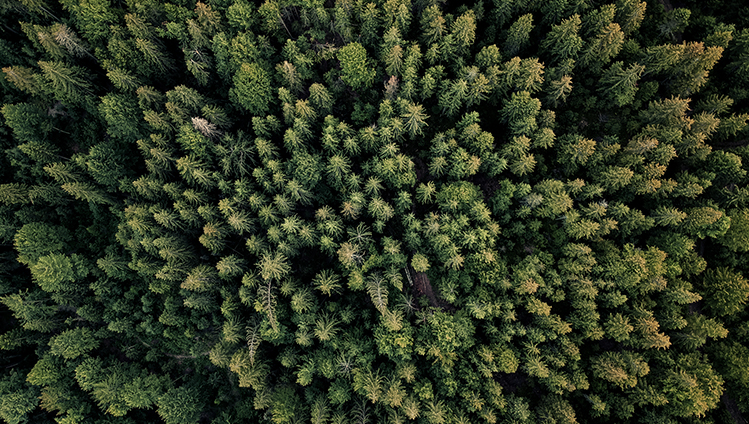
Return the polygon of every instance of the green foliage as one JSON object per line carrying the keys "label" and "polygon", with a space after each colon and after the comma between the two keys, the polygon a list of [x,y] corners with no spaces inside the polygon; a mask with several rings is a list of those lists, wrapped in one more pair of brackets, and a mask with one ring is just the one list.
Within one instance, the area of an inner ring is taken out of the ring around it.
{"label": "green foliage", "polygon": [[700,417],[717,404],[723,391],[723,380],[709,365],[700,354],[695,353],[680,355],[676,359],[677,368],[666,373],[663,383],[668,400],[673,406],[672,414],[678,417],[696,416]]}
{"label": "green foliage", "polygon": [[360,43],[349,43],[338,51],[337,56],[341,66],[341,79],[355,90],[366,89],[372,85],[375,75],[375,71],[368,65],[366,49]]}
{"label": "green foliage", "polygon": [[30,267],[32,275],[43,290],[50,292],[66,291],[76,279],[78,275],[74,262],[68,256],[61,254],[54,253],[39,258],[37,262]]}
{"label": "green foliage", "polygon": [[603,75],[599,90],[605,94],[608,99],[618,106],[626,106],[632,102],[638,89],[637,86],[638,81],[643,72],[645,67],[637,64],[633,64],[628,68],[624,70],[622,62],[615,62]]}
{"label": "green foliage", "polygon": [[682,225],[686,231],[700,238],[710,237],[715,238],[725,235],[730,227],[730,218],[720,211],[710,207],[702,207],[692,209],[687,211],[687,218]]}
{"label": "green foliage", "polygon": [[89,352],[98,346],[99,342],[91,330],[87,328],[79,328],[66,331],[52,338],[49,344],[51,349],[51,353],[55,355],[61,356],[66,359],[73,359]]}
{"label": "green foliage", "polygon": [[581,25],[581,20],[579,15],[572,15],[572,16],[553,26],[540,45],[541,49],[549,54],[556,61],[560,61],[568,59],[575,59],[583,46],[583,39],[578,35]]}
{"label": "green foliage", "polygon": [[749,250],[749,210],[745,209],[736,209],[731,211],[727,214],[730,219],[730,226],[724,235],[716,239],[721,243],[733,251],[743,252]]}
{"label": "green foliage", "polygon": [[233,85],[229,92],[231,101],[239,107],[253,115],[261,115],[265,113],[269,110],[272,100],[272,94],[269,76],[265,70],[255,63],[243,63],[234,75],[233,80]]}
{"label": "green foliage", "polygon": [[512,134],[521,135],[528,135],[534,132],[538,127],[536,117],[541,108],[541,102],[537,99],[532,98],[530,93],[526,91],[522,91],[517,93],[513,93],[510,99],[506,101],[500,113],[500,115],[508,125]]}
{"label": "green foliage", "polygon": [[741,311],[749,296],[749,282],[742,275],[725,268],[720,268],[713,270],[709,270],[703,274],[703,279],[700,285],[705,295],[705,302],[712,313],[718,316],[733,315]]}
{"label": "green foliage", "polygon": [[71,240],[71,235],[67,229],[58,225],[52,225],[42,222],[26,223],[19,229],[14,238],[14,246],[18,253],[17,258],[19,262],[29,265],[35,264],[41,257],[49,254],[62,252],[68,249],[68,244]]}
{"label": "green foliage", "polygon": [[533,14],[527,14],[522,16],[514,23],[510,27],[507,34],[503,50],[509,56],[514,56],[523,48],[528,44],[531,32],[533,28]]}
{"label": "green foliage", "polygon": [[107,123],[107,131],[110,136],[126,141],[131,142],[143,136],[142,135],[139,124],[140,112],[133,97],[120,94],[111,93],[102,98],[99,108],[102,115]]}
{"label": "green foliage", "polygon": [[39,402],[38,395],[38,391],[32,389],[24,384],[23,374],[14,371],[0,378],[0,416],[7,424],[19,424],[28,423],[28,414],[35,410]]}
{"label": "green foliage", "polygon": [[749,409],[746,257],[749,197],[746,167],[748,35],[741,7],[719,0],[669,5],[634,0],[496,0],[467,4],[433,1],[281,1],[25,0],[3,3],[0,55],[3,59],[0,188],[0,350],[0,418],[6,422],[233,422],[616,423],[722,422]]}
{"label": "green foliage", "polygon": [[39,142],[45,139],[47,134],[53,129],[53,124],[44,113],[43,109],[36,105],[24,103],[18,104],[5,104],[2,108],[2,113],[5,120],[5,124],[13,130],[13,133],[17,140],[23,143],[30,142]]}
{"label": "green foliage", "polygon": [[168,424],[186,424],[198,422],[199,415],[201,410],[201,403],[197,391],[183,386],[182,387],[172,388],[158,398],[157,405],[157,411],[160,417]]}

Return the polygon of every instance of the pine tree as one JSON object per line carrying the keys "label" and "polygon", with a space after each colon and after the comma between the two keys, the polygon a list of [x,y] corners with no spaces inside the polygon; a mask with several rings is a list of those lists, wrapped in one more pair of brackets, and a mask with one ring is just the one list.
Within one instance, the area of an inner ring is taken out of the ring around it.
{"label": "pine tree", "polygon": [[719,269],[709,270],[703,275],[702,286],[705,296],[705,302],[712,313],[718,316],[732,315],[740,312],[749,297],[749,284],[740,273],[736,273],[726,268],[717,268]]}
{"label": "pine tree", "polygon": [[622,62],[614,62],[609,69],[604,72],[600,82],[600,87],[598,90],[604,94],[610,101],[619,106],[626,106],[632,102],[638,89],[637,84],[646,67],[636,63],[632,64],[629,68],[625,69]]}
{"label": "pine tree", "polygon": [[270,80],[265,70],[255,63],[243,63],[240,68],[235,74],[233,78],[233,87],[229,90],[230,99],[241,108],[253,115],[261,115],[265,113],[269,110],[272,99]]}
{"label": "pine tree", "polygon": [[51,35],[53,36],[55,41],[62,47],[66,49],[70,55],[77,57],[82,57],[87,56],[93,58],[93,57],[83,42],[78,37],[71,28],[64,24],[58,24],[52,27]]}
{"label": "pine tree", "polygon": [[611,315],[604,324],[606,335],[618,342],[621,342],[629,339],[629,335],[635,328],[629,323],[629,319],[625,316],[619,313]]}
{"label": "pine tree", "polygon": [[13,84],[18,89],[33,95],[40,94],[42,89],[41,82],[32,69],[19,66],[9,66],[7,67],[1,68],[5,75],[5,79]]}
{"label": "pine tree", "polygon": [[476,37],[476,18],[474,10],[469,10],[457,18],[456,18],[451,27],[451,31],[450,35],[458,51],[463,53],[467,52],[470,47],[474,42]]}
{"label": "pine tree", "polygon": [[572,83],[572,76],[566,75],[561,78],[562,79],[549,81],[547,91],[546,101],[554,106],[558,106],[559,102],[565,102],[567,97],[572,91],[573,84]]}
{"label": "pine tree", "polygon": [[676,33],[682,33],[687,26],[691,13],[690,9],[681,8],[677,8],[672,10],[667,11],[665,18],[660,24],[658,28],[661,36],[667,37],[676,43],[677,39]]}
{"label": "pine tree", "polygon": [[530,93],[526,91],[522,91],[517,93],[513,93],[510,99],[506,100],[500,114],[502,118],[508,125],[514,135],[532,134],[537,128],[536,116],[540,110],[541,104],[539,100],[531,97]]}
{"label": "pine tree", "polygon": [[51,62],[39,61],[38,64],[51,87],[52,91],[59,99],[75,103],[81,103],[91,92],[91,84],[82,77],[84,73],[82,69],[75,67],[70,67],[61,62]]}
{"label": "pine tree", "polygon": [[530,34],[533,29],[533,14],[527,14],[520,17],[510,26],[503,46],[503,50],[505,54],[511,57],[516,55],[520,50],[526,47],[530,40]]}
{"label": "pine tree", "polygon": [[617,10],[617,6],[613,4],[605,4],[594,10],[587,13],[582,17],[583,27],[583,35],[587,38],[593,36],[601,31],[615,20]]}
{"label": "pine tree", "polygon": [[593,359],[593,371],[595,376],[604,380],[611,382],[620,387],[633,387],[637,385],[637,377],[643,377],[648,374],[650,370],[647,364],[639,354],[630,352],[620,353],[608,352]]}
{"label": "pine tree", "polygon": [[160,47],[148,39],[136,38],[135,43],[136,48],[140,51],[145,62],[153,67],[153,72],[162,73],[172,70],[174,66],[169,57],[164,53]]}
{"label": "pine tree", "polygon": [[137,105],[133,98],[127,95],[110,93],[102,98],[99,107],[99,111],[106,121],[108,125],[107,132],[112,136],[126,141],[136,140],[144,136],[141,125],[139,125],[141,113],[138,109]]}
{"label": "pine tree", "polygon": [[341,65],[341,79],[346,83],[350,85],[354,90],[365,89],[369,88],[373,82],[375,74],[374,69],[367,65],[367,50],[360,44],[355,42],[346,45],[338,51],[337,57]]}
{"label": "pine tree", "polygon": [[24,375],[22,372],[14,371],[6,374],[0,382],[0,396],[2,396],[2,400],[0,400],[0,417],[6,422],[10,424],[18,424],[28,422],[28,417],[37,407],[40,398],[38,389],[30,387],[24,383]]}
{"label": "pine tree", "polygon": [[77,328],[64,331],[51,339],[49,343],[51,349],[50,352],[54,355],[61,356],[66,359],[74,359],[98,347],[99,342],[92,331],[87,328]]}
{"label": "pine tree", "polygon": [[365,371],[363,370],[354,373],[354,382],[353,386],[356,391],[361,393],[374,404],[379,401],[382,394],[383,379],[379,374],[379,369],[373,373],[371,369]]}
{"label": "pine tree", "polygon": [[157,412],[166,424],[183,424],[196,422],[200,415],[203,403],[195,389],[183,386],[175,388],[171,388],[158,398],[157,403]]}
{"label": "pine tree", "polygon": [[595,38],[589,42],[587,47],[580,59],[580,65],[597,69],[601,66],[609,63],[612,59],[618,55],[624,43],[625,36],[618,23],[612,23],[601,29]]}
{"label": "pine tree", "polygon": [[641,0],[618,0],[616,4],[617,11],[616,20],[621,26],[624,33],[628,36],[638,30],[645,17],[645,14],[647,3]]}
{"label": "pine tree", "polygon": [[548,54],[557,62],[568,59],[576,59],[579,52],[583,46],[583,39],[578,35],[582,23],[579,15],[572,15],[572,16],[553,26],[551,30],[540,44],[540,49]]}
{"label": "pine tree", "polygon": [[328,91],[324,85],[317,83],[313,83],[309,88],[310,95],[310,99],[315,109],[320,111],[323,115],[330,111],[332,107],[332,99]]}
{"label": "pine tree", "polygon": [[425,122],[430,118],[423,110],[423,105],[411,103],[406,103],[404,107],[402,107],[402,112],[401,116],[405,121],[405,129],[409,134],[412,139],[418,135],[423,135],[423,129],[429,125]]}
{"label": "pine tree", "polygon": [[427,46],[432,44],[441,42],[447,31],[446,22],[441,11],[437,5],[429,5],[422,13],[420,21],[421,33],[421,40]]}

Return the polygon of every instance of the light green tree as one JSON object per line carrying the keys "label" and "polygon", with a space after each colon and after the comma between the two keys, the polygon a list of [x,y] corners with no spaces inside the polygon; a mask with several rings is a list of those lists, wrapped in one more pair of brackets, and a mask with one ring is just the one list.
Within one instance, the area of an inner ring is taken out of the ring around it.
{"label": "light green tree", "polygon": [[567,59],[576,59],[579,51],[581,50],[584,44],[582,38],[578,35],[582,23],[579,15],[573,15],[560,23],[552,26],[552,30],[548,33],[540,45],[541,51],[546,52],[557,62]]}
{"label": "light green tree", "polygon": [[354,42],[346,45],[338,51],[337,57],[341,65],[341,79],[355,90],[370,88],[374,80],[375,71],[368,63],[366,50],[361,44]]}
{"label": "light green tree", "polygon": [[527,46],[530,40],[530,34],[534,27],[533,24],[533,14],[527,14],[520,17],[512,24],[507,32],[505,41],[503,45],[503,50],[505,54],[511,57],[516,55],[521,49]]}
{"label": "light green tree", "polygon": [[243,63],[240,68],[235,74],[233,78],[233,86],[229,91],[230,98],[237,106],[253,115],[262,115],[268,111],[272,102],[271,82],[267,72],[256,63]]}
{"label": "light green tree", "polygon": [[199,418],[202,407],[201,399],[196,390],[182,386],[177,388],[172,388],[157,399],[157,412],[162,419],[168,424],[188,424],[197,423]]}
{"label": "light green tree", "polygon": [[66,359],[74,359],[95,349],[99,346],[99,341],[90,329],[84,327],[67,330],[52,338],[49,343],[51,349],[51,353],[58,356],[61,356]]}

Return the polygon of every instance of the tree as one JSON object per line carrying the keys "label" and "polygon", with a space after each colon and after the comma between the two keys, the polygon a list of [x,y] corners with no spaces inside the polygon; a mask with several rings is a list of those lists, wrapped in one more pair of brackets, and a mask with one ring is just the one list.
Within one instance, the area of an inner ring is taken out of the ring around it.
{"label": "tree", "polygon": [[25,143],[42,142],[47,138],[48,133],[53,130],[53,124],[46,113],[41,108],[36,105],[23,103],[17,104],[7,104],[3,106],[1,110],[7,124],[13,131],[14,136],[21,142]]}
{"label": "tree", "polygon": [[199,416],[203,407],[201,400],[196,390],[184,386],[172,388],[157,399],[157,412],[162,419],[168,424],[189,424],[198,422]]}
{"label": "tree", "polygon": [[718,238],[717,241],[727,247],[731,250],[737,252],[743,252],[749,250],[749,210],[745,209],[735,209],[728,212],[728,216],[730,219],[730,226],[724,235]]}
{"label": "tree", "polygon": [[604,94],[608,100],[619,106],[626,106],[632,102],[638,89],[637,84],[645,69],[644,66],[634,63],[628,68],[624,69],[622,62],[615,62],[603,75],[600,81],[600,86],[598,90]]}
{"label": "tree", "polygon": [[51,339],[49,343],[53,355],[61,356],[66,359],[74,359],[98,347],[99,342],[92,331],[87,328],[77,328],[64,331]]}
{"label": "tree", "polygon": [[33,95],[40,94],[42,89],[40,78],[29,68],[18,66],[10,66],[1,68],[5,75],[5,79],[13,84],[18,89]]}
{"label": "tree", "polygon": [[59,99],[75,103],[81,103],[91,92],[91,84],[82,77],[83,72],[80,68],[67,66],[61,62],[51,62],[39,61],[38,64],[51,87],[52,91]]}
{"label": "tree", "polygon": [[76,256],[70,257],[66,255],[57,253],[53,253],[48,255],[40,257],[34,264],[29,267],[33,276],[42,289],[48,292],[54,292],[75,291],[76,285],[72,284],[83,274],[85,276],[86,271]]}
{"label": "tree", "polygon": [[541,401],[538,413],[539,419],[547,422],[551,421],[562,424],[573,424],[578,422],[576,416],[576,414],[569,402],[558,396],[550,396]]}
{"label": "tree", "polygon": [[513,134],[518,135],[529,135],[535,131],[538,127],[536,120],[536,116],[541,108],[541,103],[538,99],[532,98],[530,93],[526,91],[513,93],[510,99],[506,100],[500,114],[503,120],[507,122]]}
{"label": "tree", "polygon": [[579,15],[575,14],[558,24],[552,26],[552,30],[548,33],[540,45],[541,50],[548,54],[557,62],[567,59],[576,59],[578,53],[583,46],[583,40],[578,34],[582,23]]}
{"label": "tree", "polygon": [[744,29],[737,33],[734,41],[729,50],[734,55],[731,55],[735,58],[730,64],[730,69],[737,75],[741,77],[745,80],[749,74],[749,29]]}
{"label": "tree", "polygon": [[593,140],[585,138],[581,136],[571,135],[559,139],[560,153],[561,153],[560,162],[567,166],[571,170],[577,169],[578,166],[587,164],[589,160],[595,153],[597,143]]}
{"label": "tree", "polygon": [[530,33],[533,29],[533,14],[527,14],[522,16],[510,26],[503,47],[504,53],[511,57],[514,56],[530,42]]}
{"label": "tree", "polygon": [[685,230],[696,237],[702,238],[709,237],[714,238],[722,236],[726,233],[730,226],[730,218],[720,211],[711,207],[699,207],[686,210],[687,216],[682,225]]}
{"label": "tree", "polygon": [[262,255],[261,261],[257,264],[261,277],[265,280],[281,280],[291,269],[287,262],[287,258],[282,254],[278,252],[274,254],[266,253]]}
{"label": "tree", "polygon": [[625,34],[629,35],[638,30],[645,17],[645,14],[647,3],[641,0],[618,0],[616,4],[617,15],[616,16],[616,21],[620,23]]}
{"label": "tree", "polygon": [[605,27],[612,23],[615,19],[617,8],[616,4],[605,4],[596,9],[588,12],[582,17],[583,27],[583,34],[587,37],[593,36],[601,31]]}
{"label": "tree", "polygon": [[[116,15],[115,11],[111,9],[110,4],[107,0],[97,0],[81,4],[73,3],[69,3],[65,6],[73,11],[73,15],[77,24],[86,39],[92,42],[99,42],[106,38],[110,33],[110,25],[116,24]],[[45,8],[45,6],[39,5],[38,7]]]}
{"label": "tree", "polygon": [[601,29],[600,33],[592,40],[587,44],[589,45],[580,59],[580,65],[585,66],[590,66],[595,69],[601,66],[609,63],[612,59],[618,55],[624,43],[625,36],[618,23],[612,23]]}
{"label": "tree", "polygon": [[41,222],[32,222],[24,225],[19,229],[14,238],[14,246],[18,253],[17,260],[23,264],[30,265],[35,264],[42,257],[54,253],[62,253],[68,249],[68,244],[72,239],[70,232],[64,227]]}
{"label": "tree", "polygon": [[108,126],[107,131],[111,136],[128,141],[134,141],[144,136],[140,123],[140,113],[134,99],[130,96],[112,93],[105,96],[101,99],[101,103],[99,107],[99,111],[106,120]]}
{"label": "tree", "polygon": [[417,135],[423,135],[423,129],[429,125],[425,122],[430,118],[423,110],[423,106],[419,104],[414,104],[409,102],[404,105],[401,117],[405,120],[405,130],[408,131],[410,137],[413,138]]}
{"label": "tree", "polygon": [[206,169],[205,163],[194,155],[190,155],[177,159],[175,163],[177,168],[185,181],[194,186],[210,187],[214,185],[215,182],[213,173]]}
{"label": "tree", "polygon": [[439,97],[439,103],[444,114],[448,116],[455,116],[462,106],[468,94],[468,83],[464,80],[457,80],[450,83],[446,81],[445,82]]}
{"label": "tree", "polygon": [[703,275],[701,286],[704,297],[705,303],[713,314],[718,316],[733,315],[740,312],[749,297],[749,282],[740,274],[726,268],[720,268],[706,271]]}
{"label": "tree", "polygon": [[162,73],[170,70],[174,68],[172,61],[167,54],[165,54],[161,47],[148,39],[136,38],[135,41],[135,46],[140,52],[145,62],[151,65],[150,73]]}
{"label": "tree", "polygon": [[572,76],[566,75],[558,80],[551,80],[548,84],[546,101],[554,106],[558,105],[560,101],[565,102],[567,97],[572,91]]}
{"label": "tree", "polygon": [[592,365],[593,372],[596,377],[613,383],[621,388],[631,388],[636,386],[638,379],[647,375],[651,370],[640,354],[629,352],[618,353],[612,352],[608,352],[592,359]]}
{"label": "tree", "polygon": [[646,67],[645,75],[650,73],[667,75],[671,80],[672,92],[677,95],[686,96],[696,92],[705,84],[710,71],[721,57],[724,49],[718,46],[705,47],[703,42],[685,42],[680,45],[665,44],[665,45],[649,47],[643,54],[643,63]]}
{"label": "tree", "polygon": [[689,9],[681,8],[677,8],[672,10],[667,11],[665,18],[660,24],[658,28],[660,32],[661,36],[668,37],[673,41],[677,41],[676,34],[684,31],[688,24],[689,19],[691,15],[691,11]]}
{"label": "tree", "polygon": [[450,36],[452,37],[451,41],[455,43],[455,46],[459,52],[467,52],[471,45],[474,43],[476,35],[476,19],[475,12],[469,9],[455,20],[451,26],[451,31]]}
{"label": "tree", "polygon": [[420,22],[421,33],[420,37],[423,43],[428,46],[434,43],[439,43],[446,34],[447,33],[446,22],[438,5],[430,5],[422,12]]}
{"label": "tree", "polygon": [[715,372],[705,358],[701,354],[696,353],[684,354],[675,357],[676,369],[666,371],[662,383],[664,387],[664,393],[667,397],[671,414],[680,417],[694,416],[699,417],[704,416],[706,412],[718,403],[723,392],[723,378]]}
{"label": "tree", "polygon": [[272,100],[271,84],[267,72],[256,63],[243,63],[238,71],[234,74],[233,81],[233,86],[229,91],[230,99],[239,107],[253,115],[261,115],[267,112],[270,108]]}
{"label": "tree", "polygon": [[676,226],[682,222],[687,216],[687,213],[682,212],[675,208],[668,208],[664,206],[660,206],[651,216],[655,221],[656,225],[667,226]]}
{"label": "tree", "polygon": [[629,339],[629,335],[635,328],[631,325],[630,325],[628,317],[619,313],[617,313],[610,316],[607,320],[604,325],[606,333],[609,337],[618,342],[621,342]]}
{"label": "tree", "polygon": [[332,104],[332,99],[329,92],[324,85],[318,83],[314,83],[309,87],[310,95],[310,99],[312,103],[316,110],[319,110],[321,114],[324,114],[331,110]]}
{"label": "tree", "polygon": [[7,424],[22,424],[28,422],[28,415],[35,410],[39,402],[38,389],[33,389],[24,383],[24,374],[15,370],[3,376],[0,380],[0,416]]}
{"label": "tree", "polygon": [[120,90],[132,92],[141,86],[141,84],[137,77],[134,76],[125,70],[118,68],[112,68],[107,71],[107,76],[115,87],[119,88]]}
{"label": "tree", "polygon": [[341,79],[355,90],[366,89],[372,85],[376,71],[368,65],[367,56],[367,51],[361,44],[354,42],[346,45],[338,51],[337,57],[341,65]]}

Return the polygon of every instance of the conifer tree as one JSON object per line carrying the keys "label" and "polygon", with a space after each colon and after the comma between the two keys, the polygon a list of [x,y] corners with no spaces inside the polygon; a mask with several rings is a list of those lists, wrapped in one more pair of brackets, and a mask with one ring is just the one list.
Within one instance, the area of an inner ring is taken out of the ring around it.
{"label": "conifer tree", "polygon": [[746,335],[747,176],[747,30],[741,26],[745,7],[723,1],[693,2],[671,11],[640,0],[499,0],[460,5],[428,0],[208,2],[26,0],[3,3],[0,55],[3,59],[0,221],[0,420],[11,422],[151,422],[298,422],[571,423],[724,421],[749,406]]}
{"label": "conifer tree", "polygon": [[579,15],[572,15],[572,16],[553,26],[552,29],[546,36],[540,45],[541,50],[548,53],[555,62],[567,59],[576,59],[579,51],[583,48],[583,41],[578,34],[581,27],[581,20]]}
{"label": "conifer tree", "polygon": [[503,50],[506,55],[510,56],[514,56],[523,48],[528,44],[530,35],[533,28],[533,14],[527,14],[522,16],[510,26],[504,44]]}
{"label": "conifer tree", "polygon": [[357,43],[348,44],[338,52],[337,57],[341,64],[342,80],[356,90],[361,88],[365,89],[370,87],[373,81],[375,74],[374,70],[367,66],[367,51],[361,44]]}
{"label": "conifer tree", "polygon": [[235,104],[253,115],[261,115],[268,111],[271,100],[271,90],[269,78],[266,71],[256,64],[251,64],[243,63],[238,71],[234,74],[233,81],[234,85],[230,91],[230,97]]}

